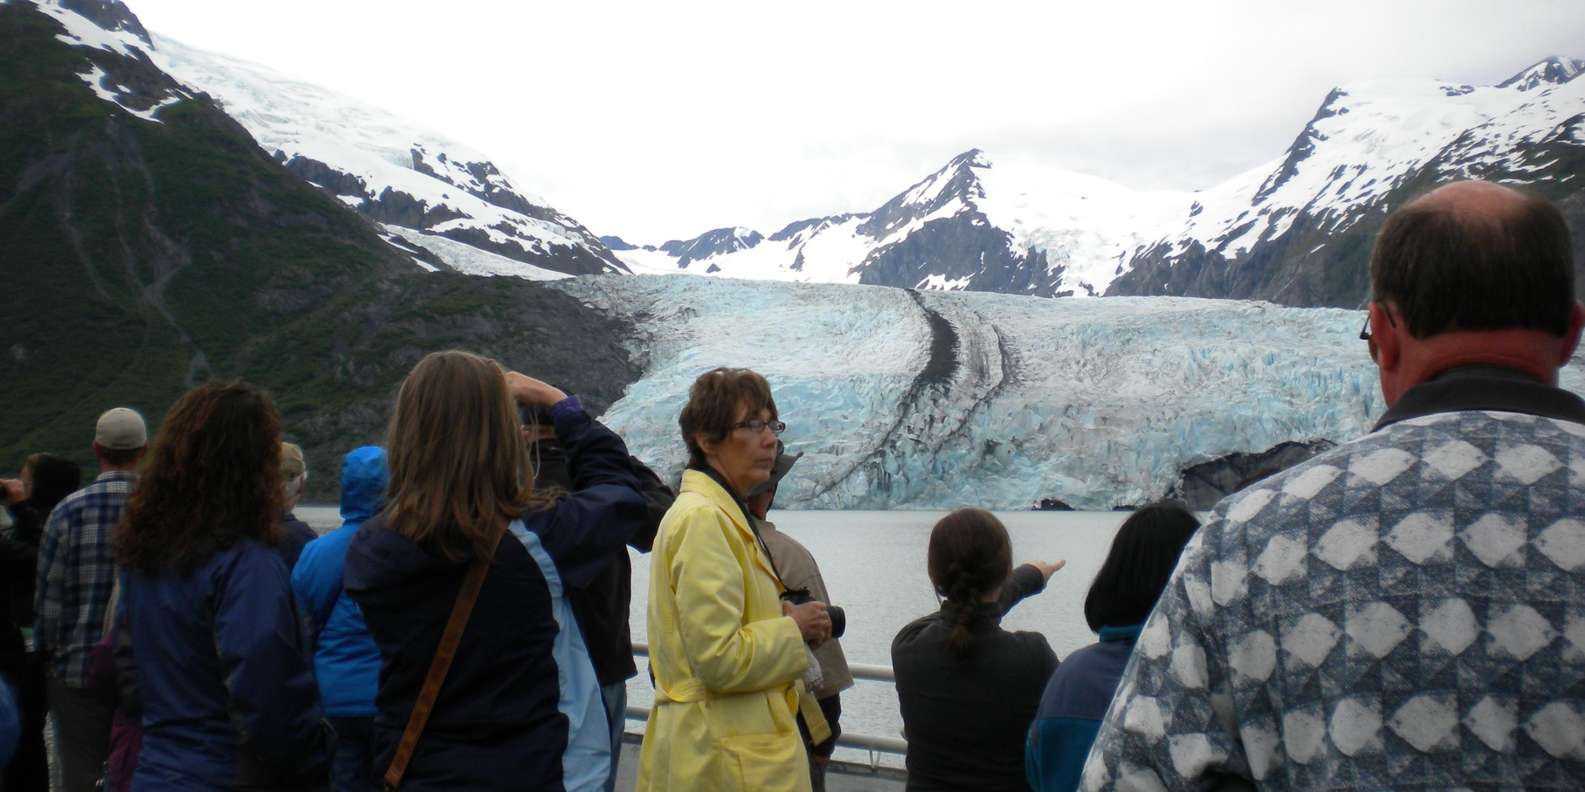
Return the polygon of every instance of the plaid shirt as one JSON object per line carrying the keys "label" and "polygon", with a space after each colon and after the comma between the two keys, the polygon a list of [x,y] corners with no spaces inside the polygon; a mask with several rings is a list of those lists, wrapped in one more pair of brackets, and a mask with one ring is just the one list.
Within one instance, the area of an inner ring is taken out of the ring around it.
{"label": "plaid shirt", "polygon": [[48,658],[50,672],[71,687],[86,687],[88,650],[102,636],[105,611],[116,573],[111,548],[111,530],[120,519],[137,477],[133,473],[114,471],[100,475],[93,483],[67,497],[54,509],[44,529],[39,552],[36,594],[35,641]]}

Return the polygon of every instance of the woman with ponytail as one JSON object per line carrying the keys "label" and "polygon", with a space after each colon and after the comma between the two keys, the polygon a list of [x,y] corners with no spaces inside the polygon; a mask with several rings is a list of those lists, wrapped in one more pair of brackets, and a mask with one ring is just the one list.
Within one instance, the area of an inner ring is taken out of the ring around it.
{"label": "woman with ponytail", "polygon": [[1051,575],[1065,563],[1030,562],[1012,569],[1010,541],[1006,529],[994,515],[980,509],[959,509],[942,518],[932,530],[928,552],[928,574],[942,603],[940,609],[905,626],[892,642],[892,658],[907,747],[908,790],[1026,790],[1022,745],[1045,683],[1059,662],[1045,638],[1038,633],[1004,631],[999,620],[1020,600],[1043,590]]}

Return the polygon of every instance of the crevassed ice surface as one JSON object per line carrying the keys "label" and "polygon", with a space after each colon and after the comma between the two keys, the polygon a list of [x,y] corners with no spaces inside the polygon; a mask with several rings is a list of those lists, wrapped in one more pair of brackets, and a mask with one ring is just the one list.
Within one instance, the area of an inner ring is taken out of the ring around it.
{"label": "crevassed ice surface", "polygon": [[[1057,300],[982,293],[915,292],[888,288],[742,281],[686,276],[626,276],[562,280],[556,287],[635,322],[639,335],[631,343],[646,372],[602,418],[625,438],[633,452],[674,481],[687,459],[675,421],[694,377],[715,366],[745,366],[765,374],[772,386],[792,451],[806,454],[780,488],[778,504],[795,508],[1024,508],[1051,496],[1081,509],[1104,509],[1162,496],[1188,465],[1240,451],[1263,451],[1286,440],[1348,440],[1364,434],[1385,409],[1374,366],[1357,334],[1364,314],[1352,310],[1287,308],[1265,303],[1174,298]],[[1585,371],[1577,361],[1563,372],[1564,387],[1585,391]]]}

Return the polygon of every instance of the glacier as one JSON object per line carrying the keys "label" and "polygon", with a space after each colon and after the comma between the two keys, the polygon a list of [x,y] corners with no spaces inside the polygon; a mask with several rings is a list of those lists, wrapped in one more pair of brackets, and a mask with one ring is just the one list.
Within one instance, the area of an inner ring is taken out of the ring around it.
{"label": "glacier", "polygon": [[[1348,440],[1365,434],[1385,409],[1374,366],[1357,335],[1365,314],[1356,310],[1291,308],[1260,302],[1161,297],[1060,300],[998,294],[676,276],[586,276],[550,285],[635,324],[630,347],[645,372],[602,417],[640,457],[675,482],[687,459],[675,420],[694,378],[714,366],[747,366],[767,376],[788,431],[782,436],[791,451],[805,454],[780,488],[778,506],[808,509],[941,509],[970,505],[996,509],[1026,509],[1042,498],[1057,498],[1080,509],[1107,509],[1163,496],[1188,465],[1240,451],[1263,451],[1286,440]],[[1585,366],[1577,358],[1561,374],[1564,387],[1585,393]]]}

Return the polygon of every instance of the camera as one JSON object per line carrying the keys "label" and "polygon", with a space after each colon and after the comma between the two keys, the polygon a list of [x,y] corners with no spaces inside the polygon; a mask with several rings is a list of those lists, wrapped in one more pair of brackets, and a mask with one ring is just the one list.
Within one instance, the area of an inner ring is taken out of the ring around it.
{"label": "camera", "polygon": [[[827,613],[832,623],[831,638],[842,638],[845,632],[846,623],[844,610],[840,607],[827,604]],[[793,605],[801,605],[811,602],[816,601],[807,588],[785,590],[780,595],[781,599]]]}

